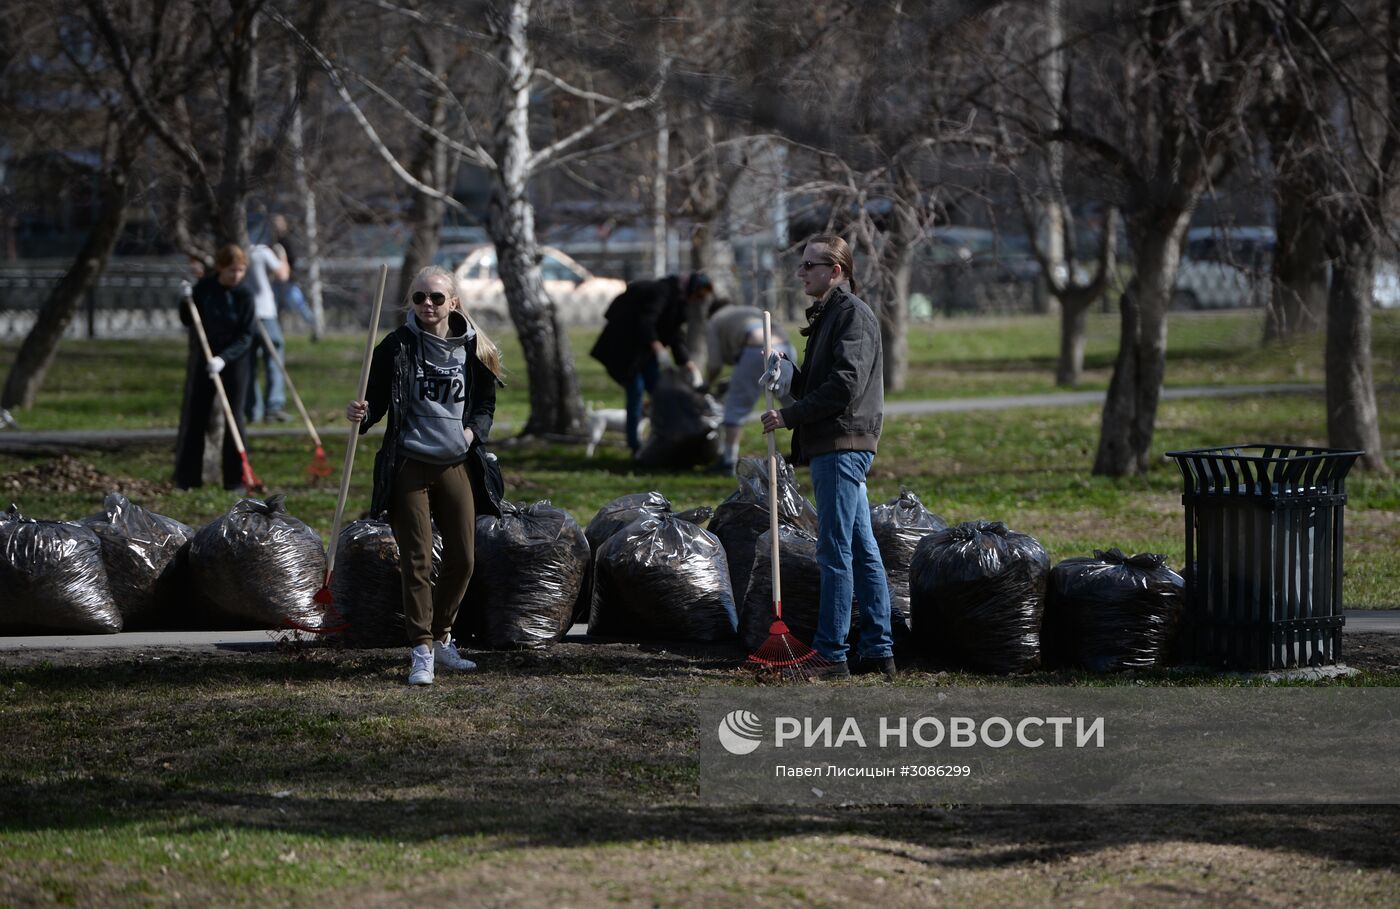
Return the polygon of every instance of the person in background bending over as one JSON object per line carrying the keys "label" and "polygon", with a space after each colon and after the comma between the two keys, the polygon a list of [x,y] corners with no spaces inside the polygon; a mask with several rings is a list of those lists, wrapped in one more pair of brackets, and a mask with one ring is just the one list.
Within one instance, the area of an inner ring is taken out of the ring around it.
{"label": "person in background bending over", "polygon": [[[500,516],[501,478],[494,458],[484,447],[492,425],[501,367],[499,349],[463,312],[454,275],[431,265],[414,277],[406,322],[381,341],[373,352],[366,400],[349,402],[345,415],[364,432],[387,414],[385,437],[375,461],[371,515],[387,513],[399,550],[407,634],[412,647],[408,684],[432,685],[437,666],[469,671],[477,666],[460,654],[450,634],[474,569],[474,534],[477,514]],[[441,568],[435,582],[432,577],[433,526],[435,522],[443,541]]]}
{"label": "person in background bending over", "polygon": [[843,238],[823,234],[809,239],[796,275],[813,304],[805,311],[808,323],[800,332],[808,338],[802,364],[791,376],[793,404],[762,414],[763,430],[792,429],[793,461],[810,465],[818,515],[817,561],[820,569],[819,621],[812,647],[830,664],[821,675],[836,679],[848,677],[847,646],[853,595],[860,601],[859,670],[880,671],[892,680],[897,672],[892,653],[891,608],[883,561],[872,530],[865,480],[875,457],[883,419],[883,356],[879,321],[868,305],[856,296],[852,253]]}
{"label": "person in background bending over", "polygon": [[[695,272],[686,277],[670,276],[657,280],[631,282],[609,307],[604,328],[590,353],[626,391],[626,442],[635,457],[641,447],[639,428],[645,396],[654,390],[662,367],[682,363],[693,373],[695,369],[685,342],[687,307],[707,300],[713,293],[713,286],[706,274]],[[675,356],[673,360],[667,350],[668,346]]]}
{"label": "person in background bending over", "polygon": [[[713,302],[707,315],[706,340],[707,366],[705,380],[707,385],[713,385],[726,364],[733,367],[723,404],[724,441],[720,458],[711,468],[711,472],[732,474],[736,467],[742,425],[762,392],[765,372],[763,311],[754,307],[730,305],[728,299],[718,298]],[[773,325],[773,350],[782,351],[789,360],[795,358],[795,352],[778,327]],[[789,396],[782,399],[784,405],[793,402]]]}
{"label": "person in background bending over", "polygon": [[[213,376],[220,375],[241,436],[246,437],[242,418],[250,351],[254,341],[254,308],[251,290],[242,283],[248,262],[241,247],[231,244],[218,250],[213,271],[196,282],[180,305],[180,322],[190,328],[190,347],[180,424],[177,439],[174,482],[179,489],[186,490],[202,486],[205,436],[216,395]],[[225,489],[242,492],[242,463],[231,432],[224,432],[222,451],[222,480]],[[214,359],[206,361],[203,349],[194,335],[193,320],[187,308],[191,304],[197,308]]]}

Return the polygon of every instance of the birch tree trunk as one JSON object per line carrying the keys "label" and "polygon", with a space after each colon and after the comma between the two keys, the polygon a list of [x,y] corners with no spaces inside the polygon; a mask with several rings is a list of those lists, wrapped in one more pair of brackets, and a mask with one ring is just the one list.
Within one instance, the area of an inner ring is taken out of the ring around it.
{"label": "birch tree trunk", "polygon": [[553,305],[544,292],[532,207],[527,195],[531,150],[529,135],[529,95],[533,64],[527,40],[530,12],[529,0],[510,0],[492,10],[499,17],[497,54],[503,73],[495,134],[496,159],[489,208],[488,229],[495,245],[509,312],[521,343],[528,373],[530,412],[522,435],[579,434],[582,423],[583,404],[567,336],[560,328]]}
{"label": "birch tree trunk", "polygon": [[[307,169],[304,142],[304,124],[301,99],[296,100],[287,137],[292,167],[294,188],[300,204],[305,248],[303,260],[306,264],[304,291],[313,315],[312,340],[319,340],[325,332],[325,322],[317,205]],[[295,53],[288,49],[288,71],[295,68]],[[298,91],[294,81],[290,87],[294,95]]]}
{"label": "birch tree trunk", "polygon": [[668,274],[667,238],[668,220],[667,190],[669,167],[669,126],[665,104],[658,104],[655,113],[656,139],[651,198],[652,234],[652,273],[654,278],[661,278]]}

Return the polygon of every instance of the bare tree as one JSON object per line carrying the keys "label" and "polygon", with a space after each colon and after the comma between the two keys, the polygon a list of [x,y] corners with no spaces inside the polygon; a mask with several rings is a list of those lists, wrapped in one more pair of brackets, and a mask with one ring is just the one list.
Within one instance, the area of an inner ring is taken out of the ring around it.
{"label": "bare tree", "polygon": [[1330,9],[1272,0],[1265,5],[1286,41],[1282,59],[1293,87],[1295,124],[1302,140],[1314,149],[1300,155],[1284,178],[1298,183],[1298,192],[1318,201],[1311,213],[1322,223],[1332,266],[1327,299],[1327,336],[1325,354],[1328,441],[1333,447],[1364,450],[1361,464],[1379,473],[1388,473],[1380,432],[1371,356],[1371,308],[1377,258],[1400,173],[1400,0],[1376,0],[1329,4]]}
{"label": "bare tree", "polygon": [[[1099,101],[1085,114],[1065,109],[1060,128],[1044,138],[1069,142],[1098,159],[1124,185],[1126,224],[1138,272],[1132,286],[1121,302],[1120,348],[1104,409],[1094,473],[1109,475],[1141,474],[1150,467],[1152,439],[1165,369],[1167,314],[1185,232],[1201,195],[1224,176],[1234,162],[1246,112],[1255,99],[1269,36],[1251,0],[1226,0],[1208,7],[1172,2],[1151,2],[1109,9],[1114,14],[1106,23],[1087,13],[1078,22],[1110,39],[1096,44],[1113,50],[1099,56]],[[1114,98],[1122,102],[1115,116]]]}

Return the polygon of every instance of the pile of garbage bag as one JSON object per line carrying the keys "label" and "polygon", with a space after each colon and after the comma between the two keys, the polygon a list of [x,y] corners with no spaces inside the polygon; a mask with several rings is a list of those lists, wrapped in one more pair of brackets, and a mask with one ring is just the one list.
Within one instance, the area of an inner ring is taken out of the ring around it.
{"label": "pile of garbage bag", "polygon": [[[770,527],[768,496],[768,464],[766,458],[741,458],[736,465],[737,490],[716,508],[707,528],[722,542],[727,557],[736,596],[742,598],[747,590],[755,556],[755,545],[760,535],[768,531]],[[777,476],[779,523],[815,535],[817,531],[817,514],[814,506],[801,495],[797,485],[793,468],[778,455]]]}
{"label": "pile of garbage bag", "polygon": [[686,468],[710,463],[718,457],[722,443],[719,430],[722,410],[715,400],[693,386],[681,370],[670,368],[662,370],[651,395],[650,432],[637,456],[638,462],[644,466],[658,468]]}
{"label": "pile of garbage bag", "polygon": [[345,619],[336,608],[327,610],[313,600],[324,580],[326,560],[319,536],[304,523],[286,512],[283,495],[275,495],[265,501],[249,498],[236,503],[229,512],[199,530],[189,545],[189,566],[193,584],[226,614],[266,626],[291,628],[316,633],[341,631]]}
{"label": "pile of garbage bag", "polygon": [[131,502],[123,495],[113,492],[106,495],[102,511],[84,518],[81,523],[93,531],[100,540],[102,557],[112,598],[121,612],[123,630],[129,630],[153,627],[164,612],[180,608],[184,592],[173,564],[182,547],[194,536],[194,529],[177,520],[157,514]]}
{"label": "pile of garbage bag", "polygon": [[1117,549],[1095,552],[1093,558],[1065,558],[1051,570],[1043,624],[1043,640],[1048,662],[1102,672],[1152,668],[1166,664],[1174,633],[1179,629],[1184,609],[1184,578],[1166,565],[1165,555],[1145,553],[1129,557]]}
{"label": "pile of garbage bag", "polygon": [[14,504],[0,516],[0,628],[7,632],[92,633],[115,633],[122,630],[122,615],[110,591],[99,537],[88,527],[79,523],[34,520],[23,516]]}
{"label": "pile of garbage bag", "polygon": [[927,535],[917,546],[909,569],[912,636],[917,647],[974,670],[1007,674],[1037,669],[1041,661],[1040,634],[1050,559],[1045,550],[1033,537],[1010,530],[1003,522],[967,522]]}
{"label": "pile of garbage bag", "polygon": [[632,640],[653,639],[707,642],[733,638],[737,628],[737,612],[723,546],[713,534],[690,522],[665,513],[642,516],[606,541],[596,553],[588,634]]}
{"label": "pile of garbage bag", "polygon": [[496,649],[540,648],[561,639],[570,627],[590,559],[589,541],[575,517],[545,500],[523,507],[503,500],[501,517],[480,516],[476,525],[475,569],[457,622],[484,647]]}
{"label": "pile of garbage bag", "polygon": [[[817,539],[806,531],[780,524],[779,539],[780,586],[782,597],[782,616],[791,633],[810,646],[819,623],[820,601],[820,568],[816,559]],[[756,651],[767,638],[774,618],[771,564],[771,534],[766,530],[757,541],[748,589],[740,607],[740,635],[746,647]],[[891,590],[891,633],[896,645],[907,641],[909,630],[908,620],[903,610],[896,608]],[[861,606],[858,597],[853,596],[848,643],[853,649],[858,646]]]}
{"label": "pile of garbage bag", "polygon": [[909,566],[918,543],[929,533],[947,528],[947,522],[943,518],[927,509],[913,492],[902,488],[900,495],[871,509],[871,524],[890,583],[892,610],[906,616],[909,610]]}
{"label": "pile of garbage bag", "polygon": [[[331,585],[337,619],[332,621],[334,639],[350,647],[371,648],[407,646],[399,549],[391,527],[385,521],[362,519],[350,523],[340,533]],[[436,577],[442,558],[442,538],[433,526],[432,577]]]}

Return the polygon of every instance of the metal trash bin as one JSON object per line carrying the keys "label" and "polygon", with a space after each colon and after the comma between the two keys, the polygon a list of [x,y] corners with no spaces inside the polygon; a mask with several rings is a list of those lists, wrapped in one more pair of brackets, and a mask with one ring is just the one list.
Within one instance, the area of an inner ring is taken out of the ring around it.
{"label": "metal trash bin", "polygon": [[1178,463],[1185,482],[1186,609],[1179,650],[1181,663],[1239,669],[1266,670],[1334,664],[1340,660],[1343,616],[1342,587],[1343,518],[1346,474],[1363,452],[1267,443],[1166,452]]}

